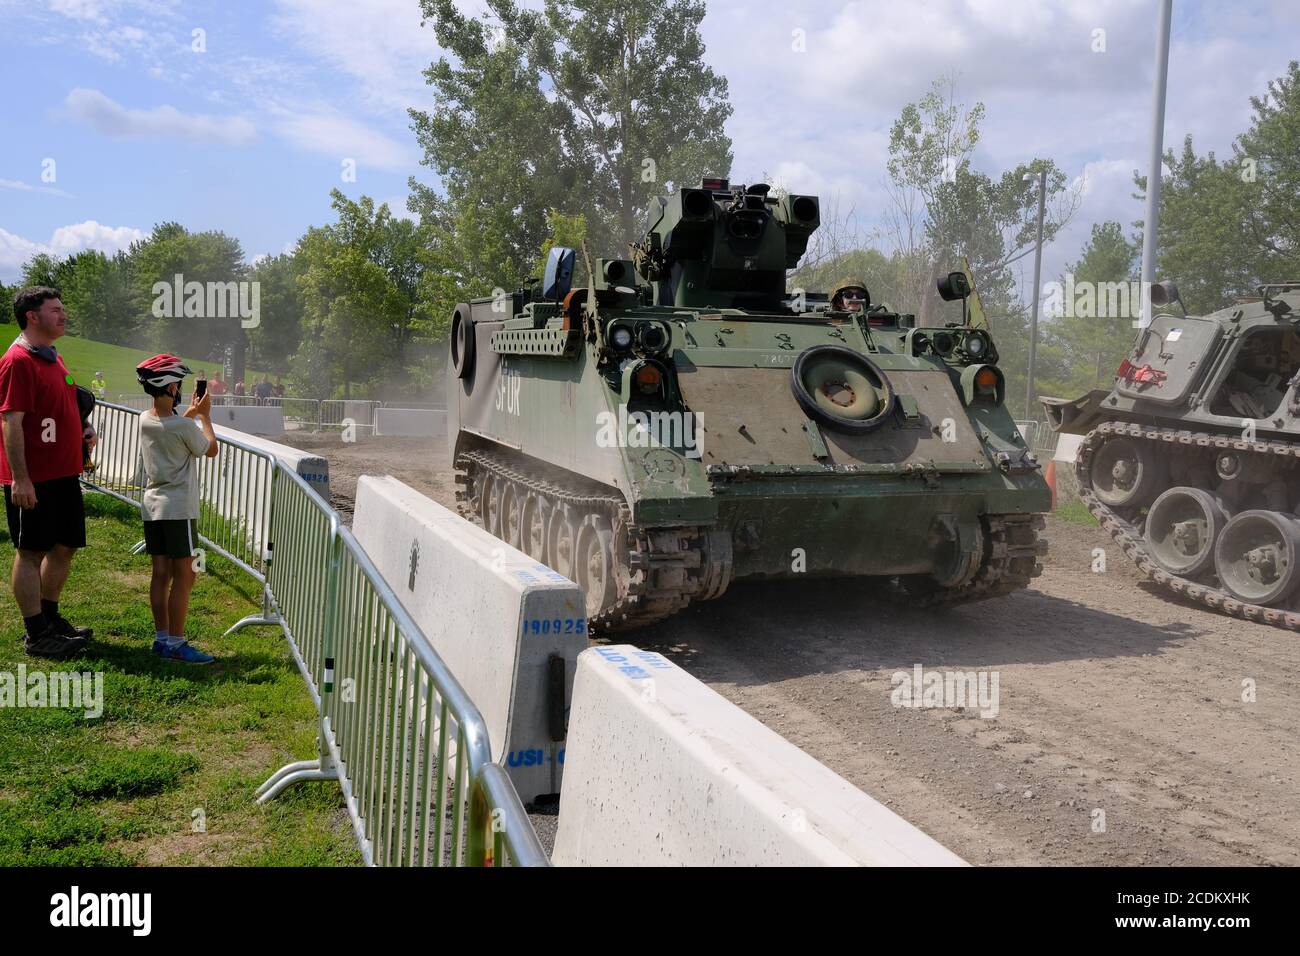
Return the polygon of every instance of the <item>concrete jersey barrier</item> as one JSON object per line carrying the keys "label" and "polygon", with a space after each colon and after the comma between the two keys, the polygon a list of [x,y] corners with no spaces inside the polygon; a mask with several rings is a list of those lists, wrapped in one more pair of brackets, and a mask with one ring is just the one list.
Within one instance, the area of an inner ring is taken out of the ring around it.
{"label": "concrete jersey barrier", "polygon": [[244,435],[278,435],[284,433],[284,420],[282,407],[274,406],[241,405],[227,406],[212,406],[211,415],[214,426],[221,425],[241,433],[233,437],[242,439]]}
{"label": "concrete jersey barrier", "polygon": [[486,722],[493,760],[502,763],[524,802],[559,792],[565,753],[564,722],[578,654],[587,646],[584,594],[577,585],[392,477],[362,476],[358,482],[353,523],[354,535],[438,653],[479,708]]}
{"label": "concrete jersey barrier", "polygon": [[419,437],[442,438],[446,433],[446,409],[421,409],[380,407],[375,410],[375,435],[380,436]]}
{"label": "concrete jersey barrier", "polygon": [[562,792],[553,864],[593,866],[966,865],[958,856],[657,653],[620,645],[590,648],[579,657],[569,729],[565,786]]}

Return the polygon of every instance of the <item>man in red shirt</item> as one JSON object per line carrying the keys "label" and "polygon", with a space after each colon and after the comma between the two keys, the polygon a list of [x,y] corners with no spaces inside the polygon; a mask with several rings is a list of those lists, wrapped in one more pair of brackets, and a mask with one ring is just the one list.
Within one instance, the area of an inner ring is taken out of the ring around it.
{"label": "man in red shirt", "polygon": [[52,343],[64,333],[67,319],[58,289],[30,286],[19,291],[12,306],[21,333],[0,360],[0,482],[3,486],[9,530],[16,552],[12,575],[12,588],[26,627],[25,650],[29,655],[63,659],[79,654],[91,636],[90,629],[75,627],[60,615],[58,601],[76,550],[85,546],[85,519],[79,477],[83,467],[83,438],[93,446],[96,440],[92,426],[82,424],[73,379]]}

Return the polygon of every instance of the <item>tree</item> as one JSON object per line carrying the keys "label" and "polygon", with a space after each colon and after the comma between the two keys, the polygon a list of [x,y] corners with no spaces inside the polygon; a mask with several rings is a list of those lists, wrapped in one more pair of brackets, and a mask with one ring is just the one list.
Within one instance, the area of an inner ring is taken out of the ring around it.
{"label": "tree", "polygon": [[338,221],[327,226],[311,228],[299,242],[296,255],[302,271],[298,279],[303,309],[301,342],[292,362],[291,380],[296,394],[316,398],[330,398],[339,387],[350,398],[354,383],[375,391],[392,382],[403,370],[403,347],[415,334],[412,328],[419,311],[415,296],[423,278],[417,255],[423,244],[408,220],[394,220],[386,203],[377,208],[368,196],[354,202],[336,189],[331,194]]}
{"label": "tree", "polygon": [[1277,278],[1295,279],[1300,252],[1300,214],[1296,197],[1300,195],[1300,63],[1291,60],[1285,75],[1271,82],[1265,96],[1250,99],[1254,113],[1250,129],[1241,135],[1234,147],[1238,175],[1251,197],[1243,223],[1246,235],[1265,254],[1268,268]]}
{"label": "tree", "polygon": [[431,227],[438,259],[449,267],[458,289],[512,288],[526,278],[549,231],[548,212],[583,217],[591,256],[625,256],[643,210],[667,185],[694,181],[706,174],[727,175],[731,162],[730,141],[722,130],[730,111],[726,81],[704,64],[699,25],[706,9],[700,0],[547,0],[542,11],[521,8],[509,0],[490,0],[483,21],[465,17],[451,0],[422,0],[422,9],[448,54],[425,72],[434,97],[434,109],[410,111],[426,164],[443,180],[443,194],[412,180],[412,206]]}
{"label": "tree", "polygon": [[61,289],[68,314],[71,333],[101,342],[124,344],[131,340],[138,327],[142,310],[143,300],[135,280],[132,261],[125,252],[119,252],[110,257],[99,251],[87,250],[66,259],[67,268]]}
{"label": "tree", "polygon": [[258,325],[248,331],[249,365],[282,373],[287,372],[291,359],[300,346],[304,310],[299,280],[304,270],[302,261],[293,252],[260,259],[249,268],[249,280],[259,283],[260,320]]}
{"label": "tree", "polygon": [[[1246,225],[1252,211],[1253,196],[1232,162],[1220,163],[1213,152],[1202,158],[1196,155],[1190,135],[1185,138],[1181,154],[1166,150],[1164,162],[1171,174],[1162,178],[1157,249],[1157,279],[1176,280],[1183,302],[1190,312],[1203,314],[1225,306],[1239,296],[1252,295],[1268,271],[1268,254],[1251,238]],[[1144,196],[1147,177],[1135,175],[1135,183]]]}
{"label": "tree", "polygon": [[9,323],[14,322],[13,305],[14,301],[21,286],[17,285],[10,286],[0,281],[0,322]]}
{"label": "tree", "polygon": [[23,265],[20,287],[43,286],[62,290],[62,286],[71,278],[71,266],[68,260],[46,253],[37,253]]}
{"label": "tree", "polygon": [[[1191,136],[1185,137],[1181,153],[1167,150],[1163,161],[1170,173],[1162,178],[1158,243],[1158,278],[1175,279],[1188,311],[1203,314],[1231,304],[1236,298],[1254,296],[1260,283],[1300,279],[1300,220],[1296,200],[1300,184],[1300,64],[1292,61],[1285,75],[1271,82],[1265,95],[1250,100],[1254,112],[1249,129],[1236,139],[1233,159],[1220,162],[1213,152],[1198,157]],[[1140,199],[1146,189],[1146,177],[1134,173]]]}
{"label": "tree", "polygon": [[247,280],[247,268],[239,240],[218,231],[192,233],[174,221],[157,224],[148,239],[131,244],[129,253],[134,264],[136,286],[145,303],[146,313],[141,324],[144,331],[137,335],[137,343],[144,347],[214,359],[220,357],[227,347],[242,347],[244,334],[239,316],[225,318],[207,314],[185,317],[178,303],[171,301],[171,310],[155,289],[157,282],[173,288],[178,274],[184,284],[195,282],[202,284],[240,282]]}
{"label": "tree", "polygon": [[893,209],[887,213],[885,228],[907,264],[917,314],[927,320],[944,312],[934,287],[937,279],[955,267],[962,256],[968,257],[982,294],[994,311],[1009,311],[1015,283],[1009,267],[1032,252],[1037,239],[1038,175],[1047,173],[1047,213],[1044,220],[1043,242],[1050,242],[1078,208],[1081,192],[1049,158],[1020,164],[995,178],[973,168],[972,160],[985,110],[981,102],[969,108],[956,102],[956,79],[950,75],[936,80],[924,98],[905,107],[891,128],[888,168]]}
{"label": "tree", "polygon": [[1040,367],[1037,376],[1041,393],[1072,398],[1094,388],[1110,388],[1116,367],[1131,347],[1135,333],[1133,326],[1135,302],[1126,311],[1107,306],[1120,298],[1106,293],[1122,282],[1127,290],[1138,280],[1140,243],[1125,236],[1120,223],[1109,221],[1093,225],[1090,238],[1077,261],[1069,265],[1059,281],[1064,289],[1081,289],[1072,302],[1065,302],[1063,315],[1049,318],[1043,326],[1043,342],[1039,352]]}
{"label": "tree", "polygon": [[[973,168],[972,161],[985,111],[980,102],[969,108],[957,102],[955,77],[939,78],[920,101],[906,105],[891,128],[887,187],[893,204],[886,214],[881,243],[894,249],[901,301],[923,324],[950,321],[951,307],[937,297],[936,280],[968,259],[994,335],[1010,396],[1023,394],[1028,361],[1028,313],[1018,294],[1012,265],[1033,252],[1036,241],[1039,173],[1047,173],[1044,242],[1050,242],[1077,210],[1082,191],[1049,159],[1033,159],[995,177]],[[1037,412],[1033,408],[1024,410],[1032,418]]]}

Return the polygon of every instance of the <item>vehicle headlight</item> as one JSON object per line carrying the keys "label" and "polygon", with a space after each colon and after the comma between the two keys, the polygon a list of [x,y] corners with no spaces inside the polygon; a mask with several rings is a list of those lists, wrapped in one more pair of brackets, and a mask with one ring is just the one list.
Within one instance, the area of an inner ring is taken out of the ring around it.
{"label": "vehicle headlight", "polygon": [[964,338],[962,346],[964,352],[973,360],[978,360],[984,357],[987,351],[987,343],[983,336],[976,333],[970,333]]}
{"label": "vehicle headlight", "polygon": [[610,342],[613,348],[620,351],[625,351],[630,349],[633,339],[633,332],[626,326],[620,325],[614,327],[610,330],[609,337]]}

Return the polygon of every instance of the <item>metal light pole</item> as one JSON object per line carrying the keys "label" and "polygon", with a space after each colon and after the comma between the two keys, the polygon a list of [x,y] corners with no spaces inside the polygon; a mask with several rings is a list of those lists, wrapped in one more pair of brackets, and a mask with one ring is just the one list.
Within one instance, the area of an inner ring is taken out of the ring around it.
{"label": "metal light pole", "polygon": [[1155,278],[1157,224],[1160,192],[1169,50],[1173,0],[1160,0],[1160,11],[1155,50],[1155,70],[1150,137],[1151,148],[1148,167],[1142,255],[1142,308],[1141,327],[1145,328],[1150,324],[1152,317],[1150,290]]}
{"label": "metal light pole", "polygon": [[1025,415],[1026,420],[1037,420],[1037,416],[1033,413],[1033,395],[1035,387],[1035,371],[1037,338],[1039,315],[1040,289],[1047,171],[1045,167],[1040,171],[1038,184],[1039,196],[1032,304],[1032,313],[1027,374]]}

